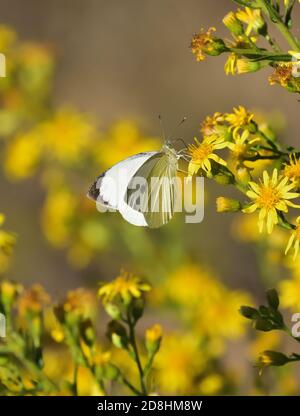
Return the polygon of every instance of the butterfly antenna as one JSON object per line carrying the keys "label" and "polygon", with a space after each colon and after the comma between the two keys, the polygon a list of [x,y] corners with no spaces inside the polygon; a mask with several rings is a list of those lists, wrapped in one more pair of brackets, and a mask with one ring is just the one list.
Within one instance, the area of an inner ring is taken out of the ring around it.
{"label": "butterfly antenna", "polygon": [[166,140],[166,138],[165,131],[163,123],[162,117],[159,113],[158,118],[160,123],[162,136],[164,143]]}
{"label": "butterfly antenna", "polygon": [[175,127],[172,132],[173,133],[169,136],[170,138],[166,141],[171,142],[173,142],[179,140],[177,139],[172,139],[172,138],[174,135],[174,133],[178,127],[179,128],[187,119],[187,118],[185,115],[181,120]]}

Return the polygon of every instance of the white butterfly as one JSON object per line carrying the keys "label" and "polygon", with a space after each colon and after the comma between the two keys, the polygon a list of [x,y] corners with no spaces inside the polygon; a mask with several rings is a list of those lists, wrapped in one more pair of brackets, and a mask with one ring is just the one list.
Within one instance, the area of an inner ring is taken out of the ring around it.
{"label": "white butterfly", "polygon": [[[98,208],[104,207],[110,209],[119,211],[125,220],[134,225],[139,226],[147,226],[151,228],[157,228],[169,222],[173,216],[177,196],[176,181],[176,175],[178,168],[178,161],[181,156],[169,143],[165,143],[160,152],[150,152],[140,153],[130,157],[118,163],[98,177],[91,186],[88,192],[87,196],[96,202]],[[136,190],[136,183],[141,184],[142,181],[146,186],[140,186],[140,189]]]}

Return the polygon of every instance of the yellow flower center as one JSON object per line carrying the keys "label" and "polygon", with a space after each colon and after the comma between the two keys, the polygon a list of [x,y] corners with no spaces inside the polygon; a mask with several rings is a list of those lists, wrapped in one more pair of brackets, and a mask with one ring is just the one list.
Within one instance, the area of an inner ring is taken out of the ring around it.
{"label": "yellow flower center", "polygon": [[192,160],[198,162],[202,162],[207,159],[209,155],[213,153],[214,148],[212,144],[206,143],[202,143],[197,147],[193,145],[192,144],[189,148],[190,154],[192,158]]}
{"label": "yellow flower center", "polygon": [[260,189],[260,194],[257,200],[257,204],[258,204],[260,208],[265,208],[269,210],[275,207],[278,202],[280,201],[281,197],[280,193],[279,193],[278,189],[275,188],[271,186],[266,186],[262,185]]}

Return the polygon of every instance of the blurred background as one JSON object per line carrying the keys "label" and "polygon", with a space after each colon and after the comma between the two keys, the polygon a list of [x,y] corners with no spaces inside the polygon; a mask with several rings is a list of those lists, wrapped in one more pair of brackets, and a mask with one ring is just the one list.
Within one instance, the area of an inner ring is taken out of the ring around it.
{"label": "blurred background", "polygon": [[[226,76],[223,69],[225,58],[220,57],[197,64],[189,48],[192,35],[201,28],[216,26],[220,36],[229,36],[221,22],[224,15],[236,7],[228,0],[163,0],[112,0],[56,0],[49,2],[37,0],[1,0],[1,24],[6,25],[15,34],[7,33],[2,27],[0,47],[8,50],[8,79],[1,79],[2,102],[0,134],[3,139],[0,179],[0,209],[6,216],[6,228],[18,234],[18,242],[8,276],[29,285],[38,281],[55,297],[60,297],[65,291],[78,286],[95,287],[96,282],[110,280],[123,268],[144,276],[154,285],[168,284],[168,275],[182,269],[183,278],[194,273],[185,267],[207,268],[229,289],[248,293],[248,298],[261,299],[264,289],[254,243],[245,244],[234,235],[233,214],[219,215],[215,209],[215,196],[232,193],[206,181],[206,204],[204,221],[200,224],[186,224],[180,214],[168,225],[161,230],[138,229],[124,222],[118,214],[99,214],[92,203],[85,198],[86,191],[95,177],[118,160],[142,150],[159,150],[161,134],[158,114],[162,115],[166,133],[171,133],[184,115],[188,121],[175,132],[189,143],[195,135],[200,137],[200,125],[204,118],[216,111],[229,112],[236,106],[241,105],[270,117],[278,128],[283,141],[293,145],[298,144],[299,106],[296,97],[282,89],[267,83],[268,69],[253,74],[236,77]],[[173,329],[181,327],[176,318],[158,309],[152,312]],[[229,363],[236,360],[235,347],[229,350]],[[237,366],[250,365],[240,353]],[[160,305],[161,299],[158,290],[153,304]],[[41,146],[36,139],[42,135],[46,138]],[[175,276],[170,284],[178,284]]]}

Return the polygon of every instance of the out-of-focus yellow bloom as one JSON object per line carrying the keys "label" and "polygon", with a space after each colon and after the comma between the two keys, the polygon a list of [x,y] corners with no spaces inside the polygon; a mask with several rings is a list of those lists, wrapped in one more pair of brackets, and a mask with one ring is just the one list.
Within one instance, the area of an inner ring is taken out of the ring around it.
{"label": "out-of-focus yellow bloom", "polygon": [[53,311],[53,308],[47,308],[45,309],[44,318],[44,323],[46,332],[50,333],[51,336],[57,343],[61,343],[64,339],[64,334],[62,326],[61,326],[56,317]]}
{"label": "out-of-focus yellow bloom", "polygon": [[7,149],[4,164],[5,171],[9,178],[18,180],[30,177],[35,173],[41,158],[42,146],[41,137],[38,132],[38,128],[18,136],[10,142]]}
{"label": "out-of-focus yellow bloom", "polygon": [[278,211],[287,212],[288,210],[288,206],[297,208],[300,207],[290,201],[290,199],[298,198],[300,194],[289,192],[291,189],[295,188],[295,183],[288,183],[289,179],[286,177],[278,177],[278,170],[274,168],[273,173],[271,179],[267,171],[263,171],[263,182],[259,184],[252,182],[248,182],[252,190],[247,191],[247,196],[253,200],[250,206],[244,209],[243,212],[252,213],[259,209],[259,219],[258,223],[260,232],[263,232],[264,222],[266,222],[267,227],[267,231],[269,234],[272,232],[273,228],[278,222]]}
{"label": "out-of-focus yellow bloom", "polygon": [[233,129],[246,127],[250,124],[254,117],[254,114],[253,114],[246,110],[243,106],[239,106],[239,107],[233,109],[233,113],[229,113],[225,115],[225,120],[230,124]]}
{"label": "out-of-focus yellow bloom", "polygon": [[300,159],[294,154],[293,154],[289,156],[289,163],[285,165],[284,172],[283,170],[283,175],[287,177],[292,181],[295,181],[298,188],[300,185]]}
{"label": "out-of-focus yellow bloom", "polygon": [[77,200],[74,194],[69,189],[61,188],[63,189],[54,190],[49,192],[48,196],[43,208],[42,221],[43,229],[48,240],[57,247],[64,247],[69,240],[71,231],[70,227],[77,205]]}
{"label": "out-of-focus yellow bloom", "polygon": [[157,150],[161,149],[161,142],[158,138],[152,137],[144,137],[139,131],[135,123],[126,120],[115,123],[109,132],[105,135],[103,135],[95,145],[93,156],[96,162],[105,169],[110,167],[116,163],[128,157],[141,152]]}
{"label": "out-of-focus yellow bloom", "polygon": [[170,275],[164,290],[171,301],[183,307],[182,316],[185,319],[193,323],[193,328],[199,333],[213,338],[217,335],[219,339],[236,337],[242,334],[245,328],[244,321],[237,311],[241,305],[251,301],[246,293],[242,292],[228,290],[211,272],[202,269],[195,265],[187,265],[180,268]]}
{"label": "out-of-focus yellow bloom", "polygon": [[205,303],[205,297],[208,302],[212,299],[217,299],[222,286],[220,282],[218,282],[210,272],[195,265],[189,264],[180,267],[169,276],[164,290],[172,301],[184,306],[189,306],[193,307],[199,304],[199,297],[203,298]]}
{"label": "out-of-focus yellow bloom", "polygon": [[2,53],[5,53],[9,51],[12,47],[17,39],[17,35],[15,31],[9,27],[5,25],[0,25],[0,49]]}
{"label": "out-of-focus yellow bloom", "polygon": [[191,158],[188,169],[189,175],[191,176],[197,173],[200,168],[207,172],[211,172],[211,164],[210,159],[226,167],[226,162],[220,157],[213,152],[216,150],[222,149],[227,146],[227,142],[223,138],[219,138],[216,136],[209,136],[204,138],[201,144],[196,138],[194,139],[196,144],[190,144],[188,147],[188,152]]}
{"label": "out-of-focus yellow bloom", "polygon": [[224,381],[220,374],[211,374],[207,376],[200,382],[199,387],[199,393],[205,395],[213,395],[218,394],[222,388],[224,384]]}
{"label": "out-of-focus yellow bloom", "polygon": [[28,313],[31,314],[40,314],[43,308],[50,303],[50,298],[42,286],[38,284],[34,285],[23,293],[18,300],[18,310],[21,317],[25,317]]}
{"label": "out-of-focus yellow bloom", "polygon": [[7,280],[3,280],[0,285],[0,298],[3,303],[4,304],[10,306],[15,300],[19,294],[23,291],[23,287],[21,284],[13,282]]}
{"label": "out-of-focus yellow bloom", "polygon": [[259,9],[255,9],[248,7],[246,7],[242,10],[238,10],[236,13],[236,17],[242,22],[246,24],[247,24],[246,32],[245,32],[248,37],[252,31],[256,32],[263,28],[265,24],[265,22],[261,14],[261,10]]}
{"label": "out-of-focus yellow bloom", "polygon": [[119,298],[127,304],[130,303],[132,298],[137,298],[141,297],[144,292],[148,292],[151,288],[151,286],[140,278],[129,273],[124,271],[123,270],[119,276],[116,279],[109,283],[103,284],[100,288],[98,293],[104,304],[111,302]]}
{"label": "out-of-focus yellow bloom", "polygon": [[262,351],[269,350],[277,349],[279,346],[281,338],[281,335],[279,331],[272,331],[268,332],[258,332],[256,336],[256,338],[251,344],[249,348],[250,356],[251,354],[252,359],[256,359],[257,357]]}
{"label": "out-of-focus yellow bloom", "polygon": [[78,162],[83,158],[85,153],[90,150],[95,138],[95,131],[92,125],[86,116],[71,110],[62,109],[54,117],[54,118],[41,124],[40,129],[40,133],[44,143],[45,151],[49,158],[51,159],[51,157],[60,162],[70,164]]}
{"label": "out-of-focus yellow bloom", "polygon": [[279,282],[279,290],[280,300],[283,307],[291,308],[292,309],[297,312],[300,310],[300,277],[293,277],[295,278],[287,279],[283,280]]}
{"label": "out-of-focus yellow bloom", "polygon": [[297,256],[299,251],[300,237],[300,216],[298,216],[296,220],[296,227],[292,232],[291,230],[291,235],[288,242],[285,252],[286,255],[291,248],[293,245],[294,251],[293,260],[295,260]]}
{"label": "out-of-focus yellow bloom", "polygon": [[191,394],[196,393],[196,387],[193,381],[201,374],[205,367],[205,358],[199,349],[199,346],[195,336],[191,334],[177,333],[172,333],[164,337],[161,348],[156,358],[155,365],[157,369],[157,379],[158,389],[161,394]]}
{"label": "out-of-focus yellow bloom", "polygon": [[69,314],[77,318],[83,318],[94,317],[96,310],[96,299],[94,293],[86,289],[83,288],[79,288],[68,292],[66,298],[63,302],[63,308],[66,314]]}

